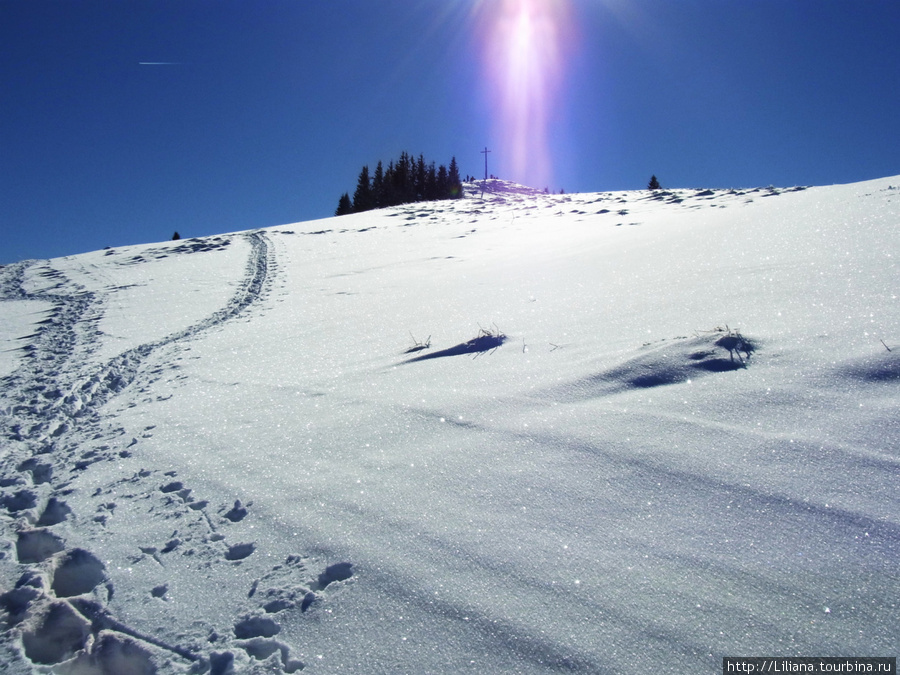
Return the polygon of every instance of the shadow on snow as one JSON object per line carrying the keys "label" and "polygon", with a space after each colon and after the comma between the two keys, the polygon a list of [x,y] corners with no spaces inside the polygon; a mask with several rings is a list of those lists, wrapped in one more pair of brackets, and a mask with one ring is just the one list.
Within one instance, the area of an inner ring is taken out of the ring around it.
{"label": "shadow on snow", "polygon": [[448,357],[469,354],[478,354],[496,349],[500,346],[507,340],[507,336],[498,332],[490,332],[482,330],[476,337],[466,342],[445,349],[408,359],[405,363],[411,363],[438,358]]}

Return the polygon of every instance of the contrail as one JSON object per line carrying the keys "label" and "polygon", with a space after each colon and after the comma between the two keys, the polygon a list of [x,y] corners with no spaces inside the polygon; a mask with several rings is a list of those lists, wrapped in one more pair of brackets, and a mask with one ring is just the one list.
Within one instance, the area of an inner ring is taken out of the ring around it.
{"label": "contrail", "polygon": [[139,62],[139,65],[152,65],[150,66],[159,65],[181,65],[181,63],[179,62]]}

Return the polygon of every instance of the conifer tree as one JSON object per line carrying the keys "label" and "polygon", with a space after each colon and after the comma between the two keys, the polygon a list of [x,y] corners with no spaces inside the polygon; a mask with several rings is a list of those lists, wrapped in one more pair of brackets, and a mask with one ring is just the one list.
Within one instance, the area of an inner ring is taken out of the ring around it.
{"label": "conifer tree", "polygon": [[415,180],[415,185],[416,201],[423,201],[427,199],[426,194],[426,166],[424,156],[420,154],[416,163]]}
{"label": "conifer tree", "polygon": [[407,178],[408,178],[408,163],[406,153],[402,152],[399,159],[394,166],[393,178],[394,196],[394,204],[404,203],[405,199]]}
{"label": "conifer tree", "polygon": [[435,163],[431,162],[427,170],[426,177],[426,200],[435,200],[440,198],[437,190],[437,175]]}
{"label": "conifer tree", "polygon": [[648,184],[648,190],[658,190],[662,188],[656,176],[652,175],[650,180]]}
{"label": "conifer tree", "polygon": [[374,208],[380,208],[386,206],[385,199],[384,171],[383,168],[382,163],[379,159],[372,180],[372,188]]}
{"label": "conifer tree", "polygon": [[353,212],[353,206],[348,193],[345,192],[340,198],[339,201],[338,206],[335,212],[334,216],[340,216],[349,214]]}
{"label": "conifer tree", "polygon": [[415,169],[415,165],[413,160],[406,151],[401,153],[397,168],[400,179],[399,193],[400,203],[410,203],[416,201],[415,190],[415,178],[414,173]]}
{"label": "conifer tree", "polygon": [[395,206],[398,202],[396,187],[395,167],[393,160],[391,160],[384,175],[384,193],[383,206]]}
{"label": "conifer tree", "polygon": [[438,199],[448,199],[450,192],[447,169],[445,165],[440,165],[438,169],[436,190]]}
{"label": "conifer tree", "polygon": [[358,184],[353,197],[352,207],[354,212],[361,212],[371,210],[374,206],[374,202],[369,174],[368,166],[364,164],[358,179]]}
{"label": "conifer tree", "polygon": [[455,156],[452,156],[448,172],[448,178],[449,198],[458,198],[462,196],[463,192],[459,171]]}

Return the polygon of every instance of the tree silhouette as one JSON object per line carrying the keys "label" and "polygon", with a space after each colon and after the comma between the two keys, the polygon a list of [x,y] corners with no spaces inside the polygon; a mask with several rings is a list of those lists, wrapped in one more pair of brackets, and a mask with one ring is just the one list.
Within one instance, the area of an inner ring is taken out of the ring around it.
{"label": "tree silhouette", "polygon": [[448,196],[451,198],[457,198],[462,196],[463,192],[459,171],[455,156],[452,156],[448,172],[448,184],[449,192]]}
{"label": "tree silhouette", "polygon": [[446,199],[449,195],[449,186],[447,168],[443,164],[438,167],[436,191],[439,199]]}
{"label": "tree silhouette", "polygon": [[395,169],[393,160],[391,160],[384,174],[384,195],[382,201],[382,207],[391,206],[395,205],[399,202],[395,185]]}
{"label": "tree silhouette", "polygon": [[349,214],[353,212],[353,206],[349,194],[345,192],[340,198],[339,201],[338,206],[335,212],[334,216],[340,216]]}
{"label": "tree silhouette", "polygon": [[427,171],[424,156],[420,154],[416,163],[415,180],[415,185],[416,201],[423,201],[427,199],[426,194]]}
{"label": "tree silhouette", "polygon": [[357,187],[354,193],[352,206],[354,212],[361,212],[371,210],[375,204],[370,181],[368,166],[364,165],[359,175]]}
{"label": "tree silhouette", "polygon": [[381,160],[378,161],[372,180],[372,189],[374,204],[374,208],[380,208],[385,206],[385,195],[384,172]]}
{"label": "tree silhouette", "polygon": [[413,164],[407,152],[403,151],[399,159],[394,168],[394,181],[395,197],[396,203],[407,203],[415,201],[415,190],[413,172]]}
{"label": "tree silhouette", "polygon": [[340,215],[420,201],[426,201],[456,198],[463,196],[462,182],[455,156],[451,158],[449,169],[444,165],[440,165],[436,170],[434,162],[428,163],[422,153],[416,159],[404,150],[396,162],[391,160],[385,170],[383,163],[379,161],[371,178],[367,164],[363,167],[359,175],[356,189],[351,200],[348,193],[341,195],[335,215]]}
{"label": "tree silhouette", "polygon": [[652,175],[650,180],[648,184],[648,190],[658,190],[662,188],[656,176]]}

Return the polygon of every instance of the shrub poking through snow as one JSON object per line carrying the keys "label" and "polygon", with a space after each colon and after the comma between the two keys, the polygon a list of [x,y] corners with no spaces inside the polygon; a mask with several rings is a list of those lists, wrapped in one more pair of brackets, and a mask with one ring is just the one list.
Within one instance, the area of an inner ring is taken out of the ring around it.
{"label": "shrub poking through snow", "polygon": [[500,331],[495,324],[492,329],[485,329],[480,327],[477,335],[468,341],[449,348],[410,359],[406,363],[421,361],[429,359],[453,356],[465,354],[474,354],[476,358],[479,354],[495,350],[508,339],[506,335]]}
{"label": "shrub poking through snow", "polygon": [[492,351],[499,347],[507,340],[507,336],[501,332],[496,325],[491,329],[486,330],[480,327],[478,335],[474,338],[464,344],[470,347],[470,351],[476,354],[488,351]]}
{"label": "shrub poking through snow", "polygon": [[412,337],[414,345],[410,347],[403,353],[409,354],[424,350],[429,349],[431,345],[431,336],[429,335],[424,342],[419,342],[414,336],[410,331],[410,336]]}
{"label": "shrub poking through snow", "polygon": [[744,355],[748,361],[751,354],[754,350],[752,343],[741,335],[739,331],[733,331],[726,326],[725,332],[720,328],[718,331],[726,333],[715,342],[715,345],[728,351],[731,361],[734,362],[734,356],[737,355],[742,365],[746,363]]}

